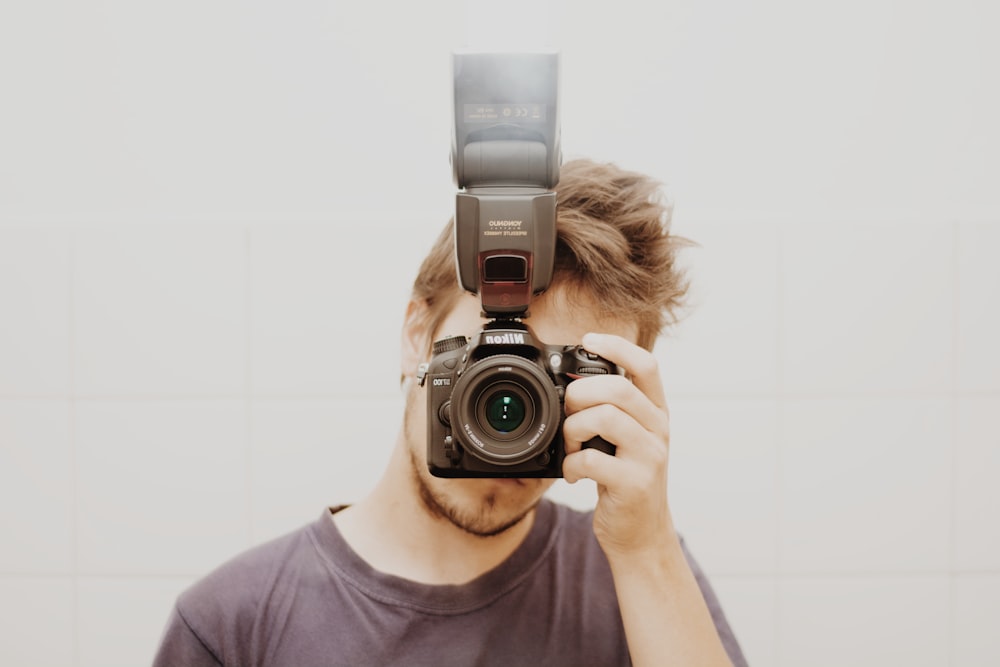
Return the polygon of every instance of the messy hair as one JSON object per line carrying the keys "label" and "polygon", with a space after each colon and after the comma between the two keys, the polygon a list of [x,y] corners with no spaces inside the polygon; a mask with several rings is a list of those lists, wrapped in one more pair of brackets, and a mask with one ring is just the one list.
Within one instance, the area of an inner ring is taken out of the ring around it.
{"label": "messy hair", "polygon": [[[600,163],[585,159],[576,159],[562,164],[557,187],[556,253],[552,283],[584,291],[600,309],[599,317],[635,322],[638,329],[638,345],[650,350],[664,328],[678,319],[688,288],[688,281],[677,262],[678,251],[691,242],[670,233],[672,209],[659,182],[643,174],[625,170],[611,163]],[[430,333],[436,332],[463,292],[458,284],[454,255],[453,218],[444,228],[421,265],[414,283],[412,297],[427,306],[421,324]]]}

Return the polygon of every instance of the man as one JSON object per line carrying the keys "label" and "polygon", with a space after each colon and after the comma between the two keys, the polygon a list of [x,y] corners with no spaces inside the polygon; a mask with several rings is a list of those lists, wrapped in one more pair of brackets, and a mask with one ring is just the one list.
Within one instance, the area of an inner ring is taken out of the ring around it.
{"label": "man", "polygon": [[[526,322],[544,343],[578,344],[624,368],[626,375],[592,376],[573,381],[565,388],[564,475],[570,484],[586,477],[596,482],[600,496],[593,512],[580,512],[543,498],[553,479],[447,479],[431,476],[426,463],[426,389],[414,380],[418,366],[429,358],[433,341],[448,335],[472,336],[484,323],[479,299],[457,286],[451,227],[445,229],[419,270],[403,327],[401,353],[406,403],[401,429],[384,475],[369,495],[353,506],[326,510],[313,524],[244,553],[213,572],[179,596],[156,658],[156,665],[269,665],[295,667],[318,665],[711,665],[746,664],[710,586],[675,533],[667,498],[669,419],[661,378],[650,349],[681,303],[687,286],[674,261],[682,241],[669,234],[669,209],[662,203],[656,182],[612,165],[579,160],[562,165],[558,188],[557,255],[551,289],[533,299]],[[614,455],[580,445],[598,435],[618,447]]]}

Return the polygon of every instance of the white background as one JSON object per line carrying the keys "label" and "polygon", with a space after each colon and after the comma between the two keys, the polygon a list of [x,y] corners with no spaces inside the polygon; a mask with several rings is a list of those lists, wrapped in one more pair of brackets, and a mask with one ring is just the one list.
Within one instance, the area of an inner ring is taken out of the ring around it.
{"label": "white background", "polygon": [[[177,592],[230,555],[317,518],[324,505],[355,501],[378,476],[398,427],[398,327],[415,266],[451,212],[449,53],[455,48],[541,44],[562,51],[563,154],[612,161],[663,180],[675,202],[674,231],[701,244],[684,255],[693,280],[691,313],[657,345],[674,418],[670,491],[677,524],[711,576],[752,665],[1000,665],[1000,284],[1000,91],[1000,4],[983,0],[902,3],[891,0],[716,2],[435,3],[35,0],[0,5],[0,665],[146,665]],[[582,507],[594,500],[586,484],[554,494]]]}

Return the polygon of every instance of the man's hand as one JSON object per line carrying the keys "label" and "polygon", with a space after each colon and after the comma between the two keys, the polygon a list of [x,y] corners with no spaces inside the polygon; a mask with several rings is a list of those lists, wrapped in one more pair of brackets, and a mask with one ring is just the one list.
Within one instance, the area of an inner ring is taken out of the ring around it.
{"label": "man's hand", "polygon": [[[582,339],[585,348],[624,368],[628,376],[594,376],[571,382],[566,389],[564,435],[567,455],[563,464],[564,477],[571,483],[586,477],[598,483],[599,498],[594,515],[594,531],[611,567],[631,657],[636,667],[671,664],[717,666],[731,665],[700,590],[675,533],[667,499],[667,479],[669,447],[669,416],[657,362],[651,353],[616,335],[588,334]],[[594,449],[581,449],[581,443],[598,435],[618,447],[614,457]]]}
{"label": "man's hand", "polygon": [[[614,375],[589,377],[570,383],[565,396],[566,418],[563,431],[567,455],[563,467],[563,475],[570,484],[584,477],[594,480],[598,485],[599,501],[595,509],[594,531],[609,560],[665,553],[676,539],[667,501],[667,483],[670,420],[657,362],[651,353],[618,336],[603,334],[589,334],[582,339],[585,348],[624,368],[628,377]],[[615,457],[592,449],[581,449],[582,443],[598,435],[617,446]]]}

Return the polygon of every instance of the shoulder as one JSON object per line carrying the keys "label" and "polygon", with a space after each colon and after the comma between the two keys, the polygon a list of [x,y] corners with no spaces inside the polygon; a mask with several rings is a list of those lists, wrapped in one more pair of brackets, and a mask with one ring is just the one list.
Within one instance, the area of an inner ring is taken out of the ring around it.
{"label": "shoulder", "polygon": [[176,602],[176,613],[203,644],[218,656],[232,656],[232,652],[247,644],[256,621],[272,590],[292,571],[296,570],[296,563],[312,551],[310,532],[314,526],[313,522],[286,534],[259,544],[239,554],[218,566],[181,593]]}
{"label": "shoulder", "polygon": [[180,605],[188,610],[209,604],[229,608],[238,607],[253,601],[254,594],[264,587],[283,566],[295,557],[296,552],[309,542],[308,532],[311,524],[252,547],[221,564],[204,576],[181,594],[179,600]]}

